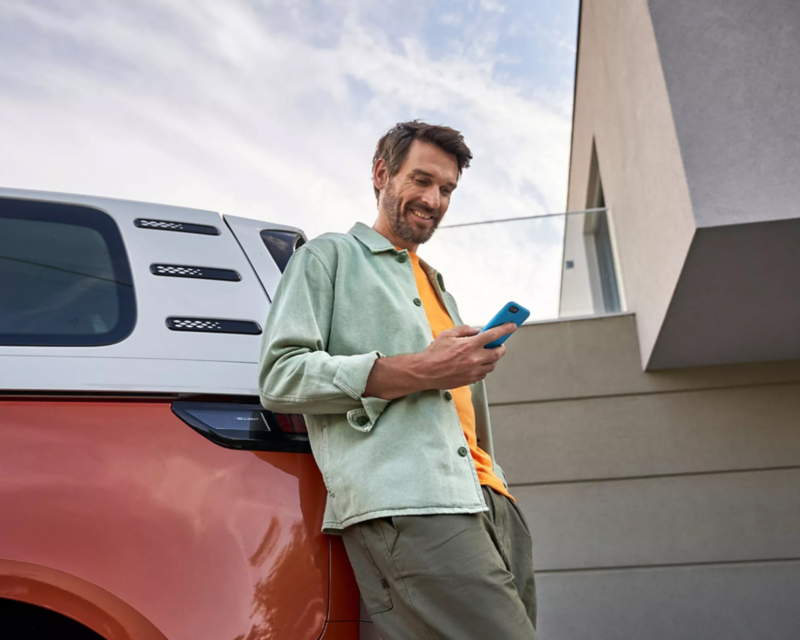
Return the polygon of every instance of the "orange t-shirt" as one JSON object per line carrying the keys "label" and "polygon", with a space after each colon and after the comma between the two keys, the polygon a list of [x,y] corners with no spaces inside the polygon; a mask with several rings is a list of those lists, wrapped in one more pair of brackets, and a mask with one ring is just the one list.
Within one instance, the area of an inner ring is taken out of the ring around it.
{"label": "orange t-shirt", "polygon": [[[475,415],[469,385],[450,390],[460,422],[464,431],[475,466],[480,483],[514,500],[498,476],[494,473],[491,457],[477,445]],[[425,271],[420,264],[419,257],[415,254],[409,252],[414,271],[418,292],[434,338],[443,330],[454,328],[454,323],[444,305],[438,296]]]}

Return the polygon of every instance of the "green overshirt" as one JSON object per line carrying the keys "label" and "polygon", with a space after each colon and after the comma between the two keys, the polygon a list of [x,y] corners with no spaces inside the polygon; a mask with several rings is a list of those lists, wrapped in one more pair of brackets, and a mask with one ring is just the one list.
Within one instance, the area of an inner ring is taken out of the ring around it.
{"label": "green overshirt", "polygon": [[[487,510],[469,447],[453,402],[443,390],[420,391],[392,401],[362,397],[373,363],[380,357],[422,352],[434,340],[417,289],[412,264],[406,250],[398,251],[382,234],[359,222],[346,234],[325,234],[305,244],[292,257],[276,291],[265,326],[259,368],[259,387],[262,405],[271,411],[304,414],[313,453],[328,491],[322,529],[331,534],[358,522],[378,517],[479,512]],[[505,482],[504,474],[494,460],[486,387],[482,381],[471,385],[478,445],[492,457],[495,473]],[[454,298],[445,289],[442,276],[421,260],[420,262],[456,325],[462,324]]]}

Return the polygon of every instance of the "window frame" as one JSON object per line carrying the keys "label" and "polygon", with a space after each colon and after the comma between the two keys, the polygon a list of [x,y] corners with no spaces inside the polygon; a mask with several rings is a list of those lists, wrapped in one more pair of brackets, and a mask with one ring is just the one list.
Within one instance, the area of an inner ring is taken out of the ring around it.
{"label": "window frame", "polygon": [[[304,234],[298,231],[286,229],[276,229],[269,228],[263,229],[259,232],[259,237],[262,244],[267,250],[271,258],[275,263],[282,275],[289,261],[294,254],[306,241]],[[292,250],[288,257],[282,256],[276,256],[267,239],[268,238],[275,238],[277,234],[295,236],[291,245]]]}
{"label": "window frame", "polygon": [[[120,343],[131,335],[137,323],[137,313],[136,294],[128,255],[119,227],[111,215],[95,207],[45,200],[0,196],[0,204],[9,206],[0,206],[0,219],[28,220],[63,224],[92,229],[100,234],[107,247],[109,253],[119,308],[119,320],[111,331],[99,334],[48,334],[0,333],[0,347],[102,347]],[[130,287],[130,295],[120,295],[120,286]]]}

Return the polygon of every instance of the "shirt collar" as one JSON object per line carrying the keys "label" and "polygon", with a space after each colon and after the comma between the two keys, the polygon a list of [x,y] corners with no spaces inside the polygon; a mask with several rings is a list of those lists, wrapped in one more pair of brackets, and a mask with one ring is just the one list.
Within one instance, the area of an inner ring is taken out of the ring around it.
{"label": "shirt collar", "polygon": [[374,254],[390,250],[396,252],[398,252],[389,240],[372,228],[358,221],[348,232],[363,244]]}
{"label": "shirt collar", "polygon": [[428,276],[430,280],[430,278],[434,277],[438,283],[442,291],[446,291],[443,278],[440,272],[439,272],[422,259],[419,260],[421,266]]}
{"label": "shirt collar", "polygon": [[[386,238],[372,228],[358,221],[348,232],[363,244],[374,254],[381,253],[387,251],[399,252],[395,246]],[[435,277],[442,291],[446,291],[442,275],[423,260],[420,259],[420,263],[424,270],[431,276]]]}

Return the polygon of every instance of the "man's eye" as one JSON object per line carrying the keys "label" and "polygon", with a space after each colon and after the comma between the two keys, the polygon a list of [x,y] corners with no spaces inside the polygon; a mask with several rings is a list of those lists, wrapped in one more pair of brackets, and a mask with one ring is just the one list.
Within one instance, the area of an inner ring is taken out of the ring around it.
{"label": "man's eye", "polygon": [[422,178],[415,178],[414,180],[416,183],[417,184],[421,186],[426,186],[428,181]]}

